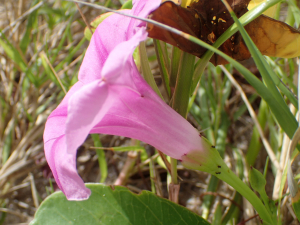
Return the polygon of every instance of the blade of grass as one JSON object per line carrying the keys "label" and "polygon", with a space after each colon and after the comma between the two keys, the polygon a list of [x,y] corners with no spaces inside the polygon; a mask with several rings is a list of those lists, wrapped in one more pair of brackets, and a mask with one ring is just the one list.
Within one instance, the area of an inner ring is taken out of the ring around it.
{"label": "blade of grass", "polygon": [[139,46],[140,54],[140,63],[141,61],[142,74],[147,83],[151,86],[154,91],[163,99],[163,98],[156,84],[152,73],[150,67],[146,50],[145,42],[141,42]]}
{"label": "blade of grass", "polygon": [[[38,9],[33,11],[32,12],[28,17],[27,21],[26,30],[24,35],[20,42],[20,49],[21,49],[23,53],[25,53],[30,42],[31,42],[31,37],[30,39],[32,29],[37,26],[37,21]],[[34,0],[33,2],[32,0],[32,7],[34,7],[34,5],[38,3],[38,0]]]}
{"label": "blade of grass", "polygon": [[4,33],[0,31],[0,44],[7,55],[15,64],[19,71],[22,72],[26,73],[27,76],[34,85],[37,86],[38,84],[36,79],[34,75],[31,73],[30,68],[28,68],[27,64],[22,57],[22,53],[18,51],[18,49],[13,46],[10,42],[5,36]]}
{"label": "blade of grass", "polygon": [[169,74],[168,70],[169,70],[165,61],[165,59],[163,51],[163,46],[161,46],[161,42],[158,40],[153,40],[154,46],[155,46],[155,50],[159,66],[163,81],[165,88],[168,94],[169,97],[171,93],[170,89],[169,78]]}
{"label": "blade of grass", "polygon": [[159,40],[159,43],[161,47],[161,50],[165,66],[167,68],[168,72],[169,75],[170,73],[170,60],[167,48],[167,44],[164,42]]}
{"label": "blade of grass", "polygon": [[[50,78],[52,78],[53,81],[55,81],[54,79],[56,78],[56,80],[59,84],[65,94],[67,93],[67,92],[64,86],[61,81],[61,80],[58,76],[55,70],[51,64],[48,58],[44,52],[41,52],[40,57],[41,55],[42,63],[43,65]],[[55,78],[53,78],[53,76],[54,75]],[[52,74],[53,72],[53,75],[51,75]],[[50,71],[49,69],[50,67]]]}
{"label": "blade of grass", "polygon": [[[272,70],[277,74],[280,79],[284,79],[282,80],[287,83],[288,87],[286,88],[291,88],[295,94],[297,92],[297,88],[295,84],[292,82],[294,82],[293,79],[295,72],[295,68],[293,61],[293,59],[285,59],[277,60],[275,61],[273,56],[273,60],[271,57],[265,56],[265,58],[269,65],[272,66]],[[288,61],[289,67],[289,76],[288,73],[285,71],[283,71],[283,67],[286,65],[286,61]],[[292,103],[295,105],[298,105],[296,104]],[[290,92],[292,93],[291,89]],[[295,98],[297,98],[296,95]],[[282,81],[281,82],[282,84]]]}
{"label": "blade of grass", "polygon": [[200,115],[202,122],[202,128],[205,129],[204,133],[209,141],[214,144],[216,143],[216,141],[212,127],[210,115],[210,111],[208,101],[208,95],[207,93],[208,91],[205,86],[206,82],[204,79],[201,79],[200,84],[200,86],[198,90],[199,106],[201,110],[200,111]]}
{"label": "blade of grass", "polygon": [[174,46],[173,46],[171,59],[170,74],[170,88],[174,90],[176,83],[177,76],[180,60],[180,56],[182,51],[178,48]]}
{"label": "blade of grass", "polygon": [[180,62],[178,72],[175,89],[174,91],[173,98],[173,103],[172,108],[185,118],[186,118],[190,94],[189,90],[190,90],[191,83],[194,70],[193,71],[195,60],[195,56],[185,52],[182,52],[180,58]]}
{"label": "blade of grass", "polygon": [[214,218],[211,224],[212,225],[220,225],[222,217],[222,208],[220,204],[218,204],[214,214]]}
{"label": "blade of grass", "polygon": [[51,55],[51,60],[49,61],[53,64],[55,61],[57,57],[57,56],[62,49],[68,35],[69,32],[70,34],[70,28],[75,14],[73,14],[68,21],[67,25],[62,35],[59,43],[57,47],[56,49],[55,47],[55,51],[52,51],[53,55]]}

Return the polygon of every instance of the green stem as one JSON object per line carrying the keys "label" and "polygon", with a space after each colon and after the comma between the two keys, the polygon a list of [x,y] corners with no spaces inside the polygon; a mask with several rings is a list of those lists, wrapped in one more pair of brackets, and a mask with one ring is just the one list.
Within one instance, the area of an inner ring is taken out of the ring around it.
{"label": "green stem", "polygon": [[[182,52],[181,55],[180,59],[178,72],[175,89],[173,97],[174,97],[172,107],[174,109],[183,117],[186,118],[188,108],[189,98],[189,93],[192,80],[194,63],[195,63],[195,56],[192,55],[188,53]],[[171,159],[171,171],[172,183],[176,184],[178,183],[177,178],[177,160],[175,159]]]}
{"label": "green stem", "polygon": [[273,219],[269,212],[256,194],[240,179],[231,171],[221,157],[217,150],[206,138],[202,137],[202,145],[203,147],[202,151],[191,151],[182,157],[182,165],[187,168],[201,171],[210,173],[230,185],[250,202],[264,222],[264,224],[268,224],[273,225],[277,224],[276,219]]}
{"label": "green stem", "polygon": [[149,163],[150,171],[149,169],[150,173],[151,189],[152,193],[156,194],[155,182],[154,182],[155,180],[154,163],[152,159],[150,157],[150,161]]}
{"label": "green stem", "polygon": [[271,216],[268,211],[264,205],[255,193],[241,180],[229,169],[225,163],[223,163],[220,173],[220,174],[216,175],[218,178],[224,181],[230,185],[250,202],[257,212],[261,218],[266,224],[270,224],[272,225],[277,224],[276,221],[273,221]]}
{"label": "green stem", "polygon": [[268,224],[276,224],[276,222],[271,220],[272,219],[268,211],[264,205],[254,192],[241,180],[227,167],[225,163],[223,164],[221,173],[216,176],[220,179],[224,181],[231,186],[248,200],[255,209],[263,221],[267,223]]}
{"label": "green stem", "polygon": [[177,171],[177,160],[173,158],[171,158],[171,175],[172,183],[174,184],[178,184]]}

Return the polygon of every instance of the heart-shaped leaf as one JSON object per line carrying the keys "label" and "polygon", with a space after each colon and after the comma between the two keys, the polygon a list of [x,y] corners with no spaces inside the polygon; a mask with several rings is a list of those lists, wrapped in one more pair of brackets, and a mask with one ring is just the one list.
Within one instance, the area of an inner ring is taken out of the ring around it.
{"label": "heart-shaped leaf", "polygon": [[86,186],[91,189],[92,193],[89,199],[84,201],[68,201],[62,192],[57,192],[46,198],[37,211],[34,219],[29,225],[53,225],[68,224],[79,225],[86,224],[90,225],[101,224],[119,224],[121,225],[134,224],[138,225],[143,224],[164,224],[168,225],[173,224],[178,224],[208,225],[209,223],[201,217],[185,208],[166,199],[161,198],[150,192],[144,191],[138,195],[131,192],[126,187],[116,186],[114,188],[100,184],[87,184]]}

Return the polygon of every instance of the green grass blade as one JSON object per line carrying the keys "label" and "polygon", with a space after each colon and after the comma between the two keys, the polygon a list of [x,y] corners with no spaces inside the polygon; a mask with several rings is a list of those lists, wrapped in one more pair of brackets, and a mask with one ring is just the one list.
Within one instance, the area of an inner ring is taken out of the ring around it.
{"label": "green grass blade", "polygon": [[0,30],[0,47],[1,45],[4,51],[10,59],[14,62],[16,66],[19,70],[20,72],[24,72],[33,84],[36,86],[38,85],[37,79],[35,77],[32,73],[30,69],[27,64],[22,57],[22,53],[17,50],[10,42]]}
{"label": "green grass blade", "polygon": [[157,86],[152,73],[150,67],[146,50],[145,42],[141,42],[139,46],[140,56],[140,61],[142,70],[142,74],[147,83],[151,86],[154,91],[163,99],[163,98]]}
{"label": "green grass blade", "polygon": [[[36,9],[29,15],[27,21],[26,30],[24,35],[20,42],[20,49],[21,49],[23,53],[25,53],[29,44],[32,40],[31,37],[30,39],[32,29],[36,27],[37,25],[37,21],[38,9]],[[40,1],[38,0],[34,0],[32,3],[32,7],[38,3]]]}
{"label": "green grass blade", "polygon": [[155,40],[155,38],[153,41],[155,48],[157,58],[160,70],[165,87],[169,97],[171,93],[170,89],[169,78],[169,69],[167,66],[167,62],[166,64],[165,59],[163,55],[163,46],[162,48],[161,43],[159,40]]}
{"label": "green grass blade", "polygon": [[178,71],[179,66],[180,62],[180,56],[182,51],[178,48],[174,46],[173,47],[171,59],[170,74],[170,88],[173,89],[175,88],[176,82]]}
{"label": "green grass blade", "polygon": [[194,70],[193,71],[195,60],[195,56],[185,52],[182,52],[181,55],[180,59],[180,63],[176,83],[175,89],[173,97],[173,103],[172,108],[185,118],[186,118],[190,94],[190,88],[192,80],[192,78]]}
{"label": "green grass blade", "polygon": [[206,81],[203,79],[201,79],[200,84],[200,88],[199,86],[198,92],[200,108],[200,114],[202,121],[202,129],[205,129],[204,133],[205,133],[207,138],[211,143],[215,144],[216,142],[216,141],[212,127],[212,124],[210,116],[210,111],[208,101],[208,91],[206,88]]}
{"label": "green grass blade", "polygon": [[61,39],[57,47],[53,53],[54,53],[51,57],[50,62],[53,64],[55,61],[57,56],[61,50],[62,49],[67,37],[70,32],[70,28],[73,21],[74,13],[70,18],[63,34],[62,35]]}

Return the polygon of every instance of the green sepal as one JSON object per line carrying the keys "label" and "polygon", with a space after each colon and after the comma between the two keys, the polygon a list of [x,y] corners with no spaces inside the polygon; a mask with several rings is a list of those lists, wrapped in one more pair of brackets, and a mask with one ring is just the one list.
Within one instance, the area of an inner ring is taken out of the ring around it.
{"label": "green sepal", "polygon": [[130,0],[126,1],[122,6],[121,9],[132,9],[133,5],[132,4],[132,0]]}
{"label": "green sepal", "polygon": [[[114,13],[109,12],[107,13],[105,13],[100,15],[93,20],[90,24],[91,29],[93,33],[94,33],[98,25],[102,22],[108,17]],[[90,41],[92,36],[92,34],[89,28],[87,26],[84,31],[84,35],[86,39]]]}

